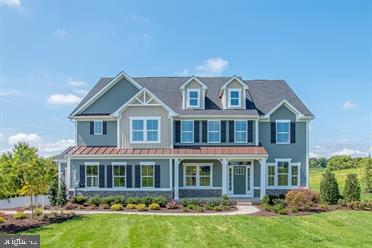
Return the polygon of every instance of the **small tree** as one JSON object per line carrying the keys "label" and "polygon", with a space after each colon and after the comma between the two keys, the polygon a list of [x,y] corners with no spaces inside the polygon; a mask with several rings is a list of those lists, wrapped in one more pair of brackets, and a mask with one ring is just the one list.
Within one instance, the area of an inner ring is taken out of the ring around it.
{"label": "small tree", "polygon": [[61,180],[59,189],[58,190],[57,205],[60,206],[64,206],[66,204],[67,200],[66,187],[66,185],[64,181],[65,180]]}
{"label": "small tree", "polygon": [[348,174],[346,179],[344,188],[343,195],[344,200],[348,202],[355,201],[360,201],[361,197],[361,190],[357,175],[358,174],[352,173],[350,174]]}
{"label": "small tree", "polygon": [[369,160],[365,160],[365,175],[364,179],[365,181],[366,189],[365,189],[367,193],[372,193],[372,159],[370,158],[367,159]]}
{"label": "small tree", "polygon": [[325,203],[332,204],[337,204],[338,200],[340,199],[340,195],[337,181],[336,180],[334,173],[333,173],[328,169],[323,173],[320,185],[320,201]]}
{"label": "small tree", "polygon": [[56,206],[57,205],[58,195],[58,176],[54,177],[50,185],[49,186],[48,191],[48,195],[50,203],[52,206]]}

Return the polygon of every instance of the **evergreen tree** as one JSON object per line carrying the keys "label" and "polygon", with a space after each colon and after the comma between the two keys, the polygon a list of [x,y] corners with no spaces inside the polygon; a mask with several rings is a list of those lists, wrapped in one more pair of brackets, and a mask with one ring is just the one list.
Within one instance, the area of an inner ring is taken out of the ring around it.
{"label": "evergreen tree", "polygon": [[321,202],[331,204],[337,204],[339,199],[340,199],[340,195],[337,180],[336,182],[335,174],[328,170],[328,169],[323,173],[320,185],[320,198]]}
{"label": "evergreen tree", "polygon": [[360,201],[361,197],[361,190],[357,175],[358,174],[353,173],[352,174],[348,174],[346,179],[344,188],[343,195],[344,200],[348,202],[355,201]]}

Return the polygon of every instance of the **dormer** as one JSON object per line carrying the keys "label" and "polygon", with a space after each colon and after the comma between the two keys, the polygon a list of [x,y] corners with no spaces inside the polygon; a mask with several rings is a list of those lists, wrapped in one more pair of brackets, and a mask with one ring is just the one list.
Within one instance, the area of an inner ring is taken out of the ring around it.
{"label": "dormer", "polygon": [[219,93],[219,97],[221,98],[223,109],[246,109],[246,91],[248,90],[248,86],[238,77],[236,76],[231,77],[226,83],[221,86]]}
{"label": "dormer", "polygon": [[207,86],[196,77],[194,76],[193,76],[187,80],[180,88],[181,93],[182,97],[182,105],[183,109],[205,109],[205,99],[207,90]]}

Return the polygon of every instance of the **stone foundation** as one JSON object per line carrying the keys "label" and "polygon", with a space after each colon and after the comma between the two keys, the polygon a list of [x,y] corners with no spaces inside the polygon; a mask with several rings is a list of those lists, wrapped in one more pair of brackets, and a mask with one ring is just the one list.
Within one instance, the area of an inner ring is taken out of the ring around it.
{"label": "stone foundation", "polygon": [[284,195],[289,191],[291,190],[289,189],[267,189],[266,192],[267,195],[276,195],[274,196]]}
{"label": "stone foundation", "polygon": [[[168,199],[172,199],[173,195],[172,191],[92,191],[84,191],[76,190],[76,195],[94,196],[97,195],[101,196],[118,195],[128,197],[144,197],[148,196],[150,197],[163,196],[167,198]],[[73,196],[74,192],[70,191],[68,192],[69,196]]]}
{"label": "stone foundation", "polygon": [[180,198],[187,197],[221,197],[222,195],[222,190],[220,189],[179,189],[179,196]]}

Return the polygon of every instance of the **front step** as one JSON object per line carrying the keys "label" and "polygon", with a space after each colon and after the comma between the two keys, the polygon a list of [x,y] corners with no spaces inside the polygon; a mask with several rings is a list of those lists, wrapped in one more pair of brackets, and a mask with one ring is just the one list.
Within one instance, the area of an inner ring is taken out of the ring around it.
{"label": "front step", "polygon": [[237,204],[237,206],[252,206],[253,205],[251,201],[238,201]]}

